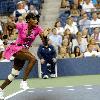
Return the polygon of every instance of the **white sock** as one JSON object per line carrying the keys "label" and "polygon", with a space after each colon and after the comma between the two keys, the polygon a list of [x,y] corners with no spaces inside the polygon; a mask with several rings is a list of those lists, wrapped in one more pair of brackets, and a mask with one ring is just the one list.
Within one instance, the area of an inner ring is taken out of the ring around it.
{"label": "white sock", "polygon": [[0,87],[0,91],[4,91],[1,89]]}

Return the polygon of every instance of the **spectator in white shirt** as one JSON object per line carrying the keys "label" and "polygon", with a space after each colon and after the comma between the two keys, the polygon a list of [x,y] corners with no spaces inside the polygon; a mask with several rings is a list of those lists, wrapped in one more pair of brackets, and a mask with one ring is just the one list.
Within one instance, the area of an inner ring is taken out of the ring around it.
{"label": "spectator in white shirt", "polygon": [[34,13],[36,15],[40,14],[39,13],[34,5],[30,5],[29,7],[29,11],[28,9],[27,13],[31,12],[29,13]]}
{"label": "spectator in white shirt", "polygon": [[[56,49],[57,50],[59,50],[57,49],[61,46],[62,42],[62,36],[57,34],[57,32],[56,28],[53,28],[52,31],[51,35],[49,36],[49,40],[50,39],[52,44],[53,44]],[[59,51],[57,51],[57,52],[58,52]]]}
{"label": "spectator in white shirt", "polygon": [[83,6],[82,4],[82,9],[86,12],[90,12],[95,10],[95,7],[91,1],[92,0],[85,0]]}
{"label": "spectator in white shirt", "polygon": [[90,22],[90,26],[91,28],[100,27],[100,19],[98,19],[97,14],[95,11],[92,15],[92,20]]}
{"label": "spectator in white shirt", "polygon": [[13,15],[15,18],[17,23],[18,20],[18,17],[21,16],[25,17],[27,13],[25,9],[24,10],[24,6],[23,1],[21,1],[17,3],[17,10],[14,11]]}
{"label": "spectator in white shirt", "polygon": [[77,24],[74,22],[72,17],[70,17],[67,19],[67,23],[65,27],[64,26],[64,30],[69,29],[71,33],[71,34],[76,35],[76,34],[78,31]]}
{"label": "spectator in white shirt", "polygon": [[92,45],[90,44],[88,44],[87,50],[84,54],[84,57],[99,57],[100,56],[100,52],[95,51],[92,49]]}
{"label": "spectator in white shirt", "polygon": [[93,30],[93,34],[90,36],[93,37],[96,41],[98,43],[100,43],[100,27],[95,27]]}
{"label": "spectator in white shirt", "polygon": [[85,37],[82,37],[82,33],[81,32],[77,32],[76,37],[77,38],[72,39],[72,47],[71,45],[72,49],[72,53],[74,51],[74,47],[77,46],[79,46],[81,51],[81,52],[85,52],[87,48],[87,43],[88,45],[87,40]]}
{"label": "spectator in white shirt", "polygon": [[65,28],[61,27],[61,25],[60,21],[56,21],[54,27],[56,27],[57,33],[58,34],[62,36],[63,34],[64,36],[64,29]]}

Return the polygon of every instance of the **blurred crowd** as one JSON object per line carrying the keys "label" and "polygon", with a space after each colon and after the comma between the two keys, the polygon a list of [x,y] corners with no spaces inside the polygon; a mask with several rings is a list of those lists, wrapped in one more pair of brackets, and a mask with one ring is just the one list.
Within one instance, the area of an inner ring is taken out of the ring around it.
{"label": "blurred crowd", "polygon": [[51,40],[53,44],[56,48],[58,52],[58,58],[74,58],[89,57],[93,56],[94,57],[100,57],[100,1],[92,0],[62,0],[61,3],[60,13],[59,17],[55,23],[54,27],[51,31],[49,35],[49,39]]}

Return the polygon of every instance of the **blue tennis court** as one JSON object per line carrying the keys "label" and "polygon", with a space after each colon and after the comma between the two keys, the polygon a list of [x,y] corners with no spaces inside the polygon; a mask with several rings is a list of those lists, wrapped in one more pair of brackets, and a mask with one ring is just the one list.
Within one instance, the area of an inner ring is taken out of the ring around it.
{"label": "blue tennis court", "polygon": [[53,87],[39,88],[35,88],[31,89],[33,88],[26,90],[22,90],[11,95],[5,98],[5,100],[23,100],[21,99],[26,100],[100,100],[100,86],[98,85],[85,85],[81,86],[72,86],[56,87],[57,88]]}

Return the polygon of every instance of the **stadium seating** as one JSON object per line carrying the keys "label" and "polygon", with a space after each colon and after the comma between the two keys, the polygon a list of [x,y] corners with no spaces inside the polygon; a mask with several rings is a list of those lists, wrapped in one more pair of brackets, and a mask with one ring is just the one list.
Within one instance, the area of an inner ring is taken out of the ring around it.
{"label": "stadium seating", "polygon": [[[12,13],[16,8],[16,4],[20,1],[22,0],[0,0],[0,15],[8,15]],[[33,4],[35,7],[36,5],[36,7],[38,11],[42,8],[42,4],[43,0],[30,0],[30,4]]]}
{"label": "stadium seating", "polygon": [[14,2],[15,1],[9,1],[9,2],[6,0],[5,1],[1,1],[0,4],[0,14],[3,15],[8,15],[8,14],[13,12],[15,10],[16,6]]}

